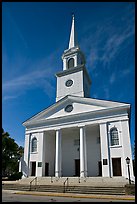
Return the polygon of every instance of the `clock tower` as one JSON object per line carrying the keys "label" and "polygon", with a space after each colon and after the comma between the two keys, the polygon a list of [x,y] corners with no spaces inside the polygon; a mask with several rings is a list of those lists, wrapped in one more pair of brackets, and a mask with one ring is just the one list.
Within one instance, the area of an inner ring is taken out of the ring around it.
{"label": "clock tower", "polygon": [[57,79],[57,83],[56,102],[67,95],[71,95],[83,97],[90,97],[90,89],[91,81],[85,65],[86,62],[85,57],[78,44],[77,37],[75,29],[75,23],[74,14],[72,17],[72,23],[70,37],[69,44],[69,48],[66,50],[64,52],[62,56],[63,64],[63,71],[60,72],[56,74]]}

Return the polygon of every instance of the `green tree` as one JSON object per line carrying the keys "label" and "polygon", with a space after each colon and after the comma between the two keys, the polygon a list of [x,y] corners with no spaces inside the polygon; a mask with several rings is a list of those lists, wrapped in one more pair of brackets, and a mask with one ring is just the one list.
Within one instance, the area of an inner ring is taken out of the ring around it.
{"label": "green tree", "polygon": [[23,147],[19,146],[18,145],[13,138],[11,138],[8,132],[4,132],[4,129],[2,129],[2,176],[9,176],[13,174],[18,172],[18,161],[22,155],[23,153]]}

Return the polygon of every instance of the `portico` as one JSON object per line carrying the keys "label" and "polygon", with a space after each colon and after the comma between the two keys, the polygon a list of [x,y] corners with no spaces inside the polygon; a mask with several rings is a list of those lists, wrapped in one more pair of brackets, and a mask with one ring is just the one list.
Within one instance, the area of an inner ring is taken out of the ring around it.
{"label": "portico", "polygon": [[[36,153],[31,152],[31,147],[30,149],[29,174],[32,175],[32,163],[36,158],[36,154],[40,161],[38,162],[42,162],[42,166],[36,170],[35,176],[53,176],[57,177],[66,176],[78,176],[82,177],[91,176],[98,176],[98,161],[101,161],[100,154],[100,146],[99,131],[99,127],[96,123],[96,125],[86,126],[82,125],[82,126],[79,125],[75,127],[70,128],[66,128],[53,130],[34,133],[31,134],[31,138],[36,137],[39,142],[39,137],[43,137],[43,143],[36,142],[38,144],[37,148],[44,151],[40,153]],[[89,164],[89,174],[88,176],[87,159],[91,157],[89,156],[95,153],[97,158],[93,158],[92,165],[93,163],[94,168],[90,168],[90,161]],[[45,169],[45,164],[48,163],[48,169]],[[87,147],[91,146],[91,150],[87,151]],[[95,150],[94,151],[93,146],[96,146]],[[52,147],[52,153],[50,151]],[[35,165],[38,166],[38,163]]]}

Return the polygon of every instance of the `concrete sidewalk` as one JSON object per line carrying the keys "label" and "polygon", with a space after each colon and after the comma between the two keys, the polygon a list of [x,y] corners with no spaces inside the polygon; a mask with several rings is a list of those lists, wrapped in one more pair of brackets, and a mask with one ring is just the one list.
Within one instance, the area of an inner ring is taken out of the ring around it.
{"label": "concrete sidewalk", "polygon": [[127,195],[108,195],[92,194],[82,194],[66,193],[59,193],[47,192],[43,192],[29,191],[25,191],[9,190],[3,190],[5,191],[9,191],[15,194],[29,195],[44,196],[56,196],[65,197],[80,198],[88,198],[101,199],[105,199],[120,200],[135,200],[135,196]]}

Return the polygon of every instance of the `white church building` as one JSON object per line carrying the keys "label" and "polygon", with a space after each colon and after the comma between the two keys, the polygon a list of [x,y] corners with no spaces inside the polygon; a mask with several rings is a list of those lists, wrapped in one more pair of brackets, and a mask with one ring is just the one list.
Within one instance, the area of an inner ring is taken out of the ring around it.
{"label": "white church building", "polygon": [[23,177],[28,177],[32,176],[41,177],[51,176],[56,177],[113,177],[118,176],[128,178],[128,170],[126,162],[126,157],[130,158],[130,174],[131,178],[134,178],[132,161],[132,157],[129,126],[130,114],[130,104],[90,98],[90,92],[91,80],[85,65],[86,63],[85,57],[78,44],[76,36],[75,27],[74,16],[73,16],[69,43],[69,47],[64,52],[62,56],[63,64],[63,68],[56,75],[57,79],[56,100],[54,104],[40,112],[24,122],[25,130],[24,161],[22,159],[22,167]]}

